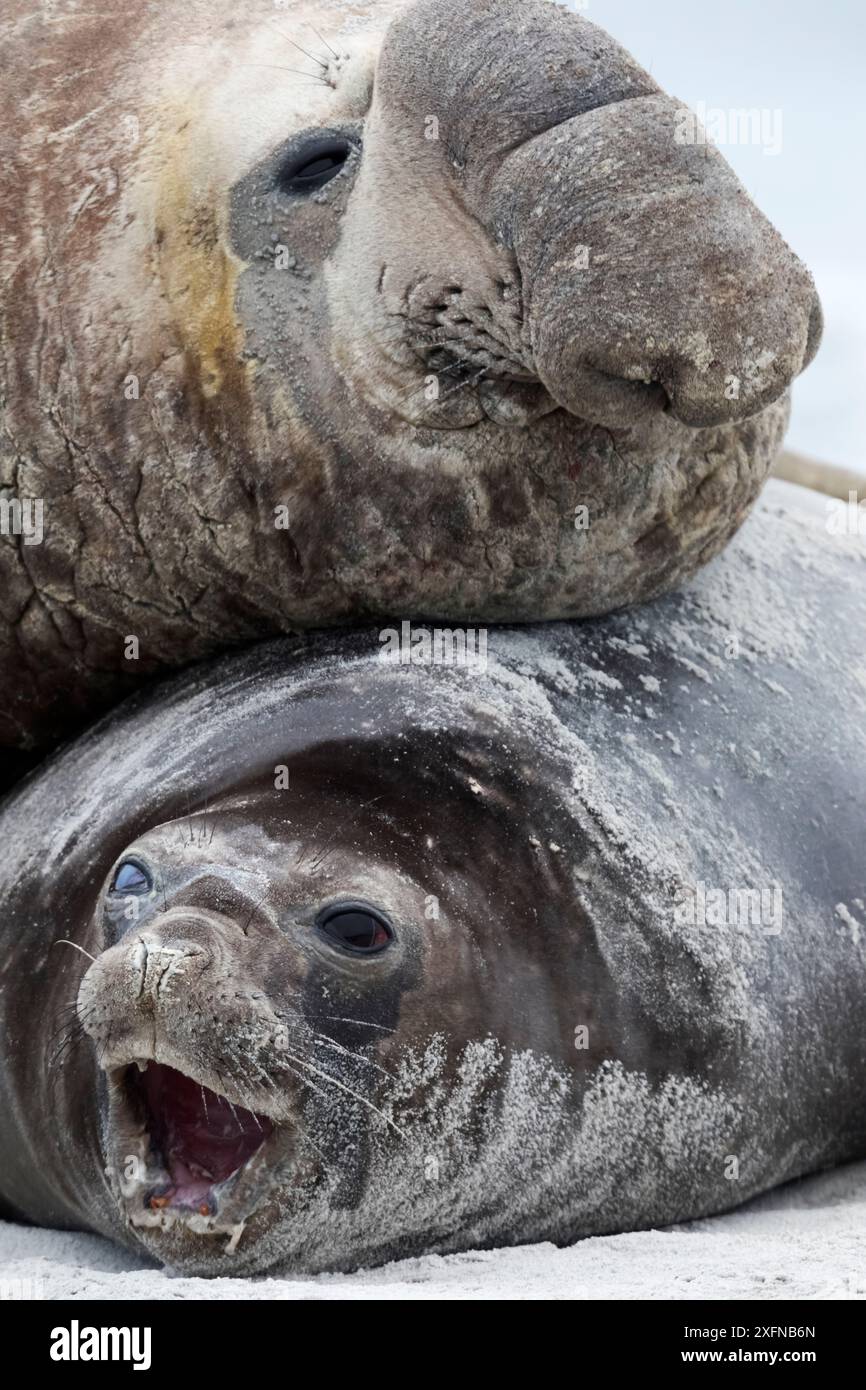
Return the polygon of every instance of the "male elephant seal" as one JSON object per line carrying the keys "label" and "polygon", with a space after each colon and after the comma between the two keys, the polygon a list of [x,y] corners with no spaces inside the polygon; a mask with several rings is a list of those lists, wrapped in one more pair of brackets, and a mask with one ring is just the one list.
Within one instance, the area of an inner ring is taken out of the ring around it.
{"label": "male elephant seal", "polygon": [[44,6],[6,0],[0,31],[5,62],[0,479],[0,742],[11,748],[44,746],[114,699],[138,677],[258,636],[382,615],[508,622],[595,615],[666,591],[721,548],[753,503],[783,434],[789,384],[817,348],[821,318],[812,280],[711,145],[683,143],[683,109],[601,29],[545,0],[373,0],[356,6],[327,0],[198,0],[131,7],[123,0]]}
{"label": "male elephant seal", "polygon": [[0,1188],[8,1210],[32,1221],[98,1230],[190,1273],[341,1269],[394,1257],[635,1229],[716,1212],[807,1171],[866,1154],[866,684],[863,555],[846,554],[785,484],[774,484],[768,501],[706,577],[635,615],[492,634],[486,660],[451,666],[394,663],[375,633],[273,642],[183,677],[150,699],[141,693],[20,788],[0,819],[3,948]]}

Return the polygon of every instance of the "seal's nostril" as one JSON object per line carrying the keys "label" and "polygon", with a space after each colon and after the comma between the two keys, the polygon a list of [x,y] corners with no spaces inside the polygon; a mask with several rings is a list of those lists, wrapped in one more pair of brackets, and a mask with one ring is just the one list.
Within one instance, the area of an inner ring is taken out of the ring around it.
{"label": "seal's nostril", "polygon": [[807,342],[801,370],[809,366],[816,356],[822,340],[824,322],[822,306],[820,299],[816,294],[810,318]]}

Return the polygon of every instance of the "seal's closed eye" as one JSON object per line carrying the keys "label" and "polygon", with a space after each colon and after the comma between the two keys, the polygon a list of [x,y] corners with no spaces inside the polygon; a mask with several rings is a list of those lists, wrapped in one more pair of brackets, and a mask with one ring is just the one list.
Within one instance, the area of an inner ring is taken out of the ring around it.
{"label": "seal's closed eye", "polygon": [[363,904],[344,903],[329,906],[320,917],[317,924],[320,931],[331,943],[354,954],[371,954],[381,952],[395,940],[394,930],[383,914]]}
{"label": "seal's closed eye", "polygon": [[292,194],[305,194],[319,189],[336,176],[349,157],[353,147],[347,139],[312,135],[299,149],[296,145],[289,157],[278,170],[277,177],[278,186],[282,192]]}
{"label": "seal's closed eye", "polygon": [[153,886],[151,877],[147,870],[139,863],[133,860],[126,860],[119,865],[110,890],[115,893],[136,894],[143,894],[149,892]]}

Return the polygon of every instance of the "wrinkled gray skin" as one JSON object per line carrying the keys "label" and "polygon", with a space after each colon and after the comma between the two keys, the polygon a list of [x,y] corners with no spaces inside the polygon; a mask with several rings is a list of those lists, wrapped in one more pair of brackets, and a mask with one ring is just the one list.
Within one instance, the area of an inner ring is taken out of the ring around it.
{"label": "wrinkled gray skin", "polygon": [[[0,25],[5,70],[0,369],[0,486],[6,499],[43,499],[45,538],[38,546],[0,535],[0,747],[22,750],[48,745],[147,675],[257,636],[381,615],[517,621],[599,614],[667,591],[723,547],[753,503],[784,433],[788,386],[817,348],[821,318],[811,278],[711,146],[677,144],[680,108],[616,43],[589,22],[542,0],[382,0],[362,6],[307,0],[276,10],[270,0],[210,0],[132,7],[123,0],[71,0],[56,24],[23,0],[6,0]],[[311,159],[324,133],[351,149],[337,176],[311,196],[284,188],[293,161]],[[588,507],[589,530],[574,527],[577,507]]]}
{"label": "wrinkled gray skin", "polygon": [[[625,1231],[718,1212],[797,1175],[866,1154],[866,868],[866,688],[863,553],[826,534],[822,506],[788,485],[777,484],[727,552],[682,592],[637,612],[583,624],[504,630],[492,635],[487,669],[383,664],[375,632],[268,644],[194,672],[116,712],[20,789],[0,817],[3,975],[0,996],[0,1190],[10,1212],[37,1222],[99,1231],[185,1271],[213,1275],[276,1269],[344,1269],[397,1256]],[[215,1194],[210,1216],[146,1205],[161,1172],[128,1088],[134,1058],[170,1064],[277,1126],[239,1178]],[[346,957],[315,926],[323,906],[356,899],[388,915],[397,939],[378,956]],[[678,921],[700,884],[711,890],[780,890],[782,903],[748,925]],[[110,888],[116,868],[132,851],[155,881],[132,921]],[[142,1178],[121,1181],[131,1155],[148,1165]],[[274,786],[278,767],[289,768],[289,788]]]}

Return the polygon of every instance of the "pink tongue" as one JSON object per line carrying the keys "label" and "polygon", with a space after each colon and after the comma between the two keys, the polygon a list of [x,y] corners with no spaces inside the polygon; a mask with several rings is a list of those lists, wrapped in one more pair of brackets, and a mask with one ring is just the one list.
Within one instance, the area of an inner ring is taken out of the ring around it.
{"label": "pink tongue", "polygon": [[232,1107],[226,1099],[174,1069],[152,1062],[139,1080],[149,1114],[148,1129],[162,1154],[174,1188],[170,1199],[173,1205],[201,1205],[206,1202],[210,1188],[226,1179],[246,1162],[272,1132],[271,1120],[238,1106]]}

